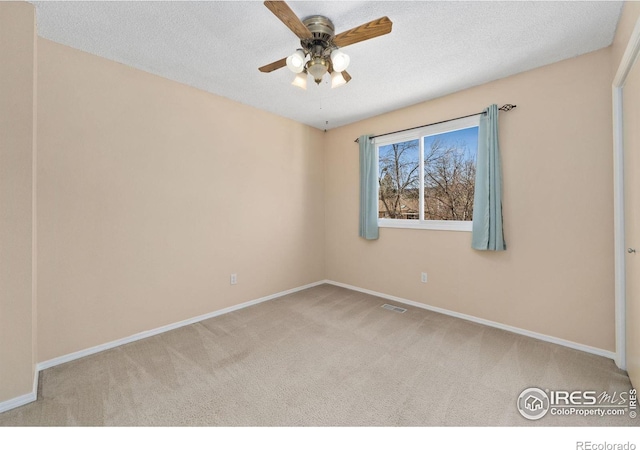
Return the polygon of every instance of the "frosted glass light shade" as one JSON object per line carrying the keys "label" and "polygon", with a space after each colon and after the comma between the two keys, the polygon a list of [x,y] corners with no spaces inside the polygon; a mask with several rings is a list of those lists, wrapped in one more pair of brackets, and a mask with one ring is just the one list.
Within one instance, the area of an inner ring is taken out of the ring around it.
{"label": "frosted glass light shade", "polygon": [[350,58],[348,55],[337,49],[332,51],[331,56],[331,60],[334,71],[339,72],[346,70],[350,62]]}
{"label": "frosted glass light shade", "polygon": [[297,74],[292,83],[292,85],[293,85],[302,89],[305,90],[307,89],[307,73],[303,72]]}
{"label": "frosted glass light shade", "polygon": [[344,77],[341,72],[336,72],[335,70],[331,75],[331,87],[334,88],[341,86],[347,83],[346,79]]}
{"label": "frosted glass light shade", "polygon": [[307,65],[307,70],[310,75],[314,78],[315,82],[319,84],[323,76],[327,73],[328,69],[328,62],[323,59],[319,57],[314,57]]}
{"label": "frosted glass light shade", "polygon": [[298,50],[288,57],[287,56],[286,63],[287,67],[294,73],[300,73],[304,70],[305,60],[305,55],[302,49],[298,49]]}

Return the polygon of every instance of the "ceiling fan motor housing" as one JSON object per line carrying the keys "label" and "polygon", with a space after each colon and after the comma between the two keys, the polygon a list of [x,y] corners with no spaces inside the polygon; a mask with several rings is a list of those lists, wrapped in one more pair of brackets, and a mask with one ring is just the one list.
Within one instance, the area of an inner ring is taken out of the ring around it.
{"label": "ceiling fan motor housing", "polygon": [[310,59],[306,66],[307,71],[313,76],[315,82],[319,85],[323,76],[330,68],[329,56],[332,50],[335,46],[331,43],[335,33],[335,29],[331,20],[326,17],[318,15],[314,15],[303,20],[303,24],[308,28],[312,35],[312,39],[307,39],[301,40],[301,44],[306,54],[310,54]]}
{"label": "ceiling fan motor housing", "polygon": [[314,15],[303,20],[303,24],[309,29],[313,36],[312,41],[321,41],[328,45],[335,35],[335,27],[331,20],[326,17],[319,15]]}

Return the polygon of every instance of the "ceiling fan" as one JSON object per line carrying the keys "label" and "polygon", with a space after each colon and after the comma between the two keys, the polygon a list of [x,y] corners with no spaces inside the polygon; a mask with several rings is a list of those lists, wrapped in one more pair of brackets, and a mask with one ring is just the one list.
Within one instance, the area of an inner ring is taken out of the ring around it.
{"label": "ceiling fan", "polygon": [[390,33],[392,29],[392,22],[385,16],[336,35],[334,26],[329,18],[316,14],[301,21],[284,1],[265,1],[264,5],[290,29],[300,40],[301,47],[290,56],[258,68],[261,72],[268,73],[286,66],[293,72],[297,74],[292,84],[306,90],[307,76],[311,74],[316,84],[320,84],[324,75],[330,72],[332,83],[332,88],[343,85],[351,80],[351,76],[346,72],[350,59],[348,55],[342,52],[340,48],[363,41]]}

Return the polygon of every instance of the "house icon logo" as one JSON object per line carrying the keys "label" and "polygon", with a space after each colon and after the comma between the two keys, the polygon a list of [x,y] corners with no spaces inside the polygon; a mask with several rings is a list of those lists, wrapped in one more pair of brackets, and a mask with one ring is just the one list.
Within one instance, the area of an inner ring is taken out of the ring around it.
{"label": "house icon logo", "polygon": [[543,402],[539,398],[532,395],[529,395],[525,400],[525,407],[530,411],[535,411],[539,410],[543,408]]}
{"label": "house icon logo", "polygon": [[545,416],[549,409],[549,399],[546,393],[542,390],[538,388],[527,388],[522,392],[518,398],[517,405],[518,410],[523,417],[530,420],[537,420]]}

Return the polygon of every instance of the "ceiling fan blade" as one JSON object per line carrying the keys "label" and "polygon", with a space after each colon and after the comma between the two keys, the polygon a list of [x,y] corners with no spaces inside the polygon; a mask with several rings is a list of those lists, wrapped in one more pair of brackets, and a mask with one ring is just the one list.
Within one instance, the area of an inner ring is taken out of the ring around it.
{"label": "ceiling fan blade", "polygon": [[286,66],[286,58],[283,58],[283,59],[276,61],[266,65],[259,68],[259,72],[260,71],[264,73],[268,73],[283,67]]}
{"label": "ceiling fan blade", "polygon": [[390,33],[392,29],[392,23],[389,18],[385,16],[376,20],[363,24],[357,27],[341,33],[335,36],[332,42],[339,47],[343,47],[383,35]]}
{"label": "ceiling fan blade", "polygon": [[284,1],[265,1],[264,5],[277,17],[292,31],[302,40],[313,38],[312,34],[309,30]]}
{"label": "ceiling fan blade", "polygon": [[346,83],[348,83],[352,78],[349,73],[346,72],[348,71],[345,71],[341,72],[344,79],[345,79]]}

